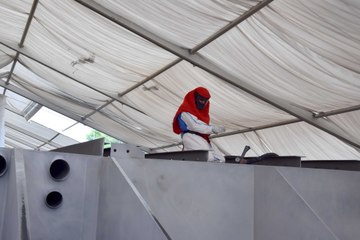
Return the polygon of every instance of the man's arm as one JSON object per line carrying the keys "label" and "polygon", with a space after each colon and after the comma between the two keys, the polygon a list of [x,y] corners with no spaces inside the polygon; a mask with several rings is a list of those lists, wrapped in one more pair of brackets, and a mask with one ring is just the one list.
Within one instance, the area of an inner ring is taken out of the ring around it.
{"label": "man's arm", "polygon": [[187,126],[188,130],[191,131],[203,134],[209,134],[223,132],[225,129],[222,127],[209,125],[200,120],[195,116],[191,114],[188,112],[184,112],[182,113],[181,114],[181,120],[184,121]]}

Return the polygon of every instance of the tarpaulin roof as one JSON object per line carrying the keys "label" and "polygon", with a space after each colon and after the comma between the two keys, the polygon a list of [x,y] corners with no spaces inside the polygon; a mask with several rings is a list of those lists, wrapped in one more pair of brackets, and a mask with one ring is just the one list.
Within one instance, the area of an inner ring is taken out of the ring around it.
{"label": "tarpaulin roof", "polygon": [[[1,86],[6,94],[18,94],[30,101],[46,107],[125,142],[160,151],[179,150],[181,138],[172,132],[171,123],[173,116],[186,93],[198,86],[205,86],[211,93],[211,123],[224,125],[227,131],[223,134],[213,137],[213,141],[225,155],[239,155],[246,144],[252,147],[249,155],[257,156],[271,151],[281,155],[298,155],[308,159],[360,159],[360,153],[360,36],[360,2],[355,0],[334,0],[304,1],[276,0],[272,1],[194,0],[175,1],[149,0],[71,0],[57,1],[35,0],[0,0],[0,66]],[[28,146],[36,145],[30,141]],[[4,70],[10,64],[10,70]]]}

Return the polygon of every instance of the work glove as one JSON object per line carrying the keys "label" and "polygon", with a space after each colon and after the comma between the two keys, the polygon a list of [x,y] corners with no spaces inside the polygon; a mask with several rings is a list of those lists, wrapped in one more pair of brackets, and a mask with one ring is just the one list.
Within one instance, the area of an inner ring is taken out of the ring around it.
{"label": "work glove", "polygon": [[217,134],[225,132],[225,127],[223,126],[213,125],[212,128],[212,132],[215,134]]}

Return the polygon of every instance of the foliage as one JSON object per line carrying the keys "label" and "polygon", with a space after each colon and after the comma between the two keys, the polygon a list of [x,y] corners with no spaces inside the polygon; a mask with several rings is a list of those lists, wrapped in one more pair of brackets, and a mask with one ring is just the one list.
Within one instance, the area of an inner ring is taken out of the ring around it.
{"label": "foliage", "polygon": [[93,130],[86,135],[86,139],[90,141],[91,140],[99,139],[100,138],[104,138],[104,148],[107,148],[111,146],[111,143],[120,143],[120,141],[99,131],[97,130]]}

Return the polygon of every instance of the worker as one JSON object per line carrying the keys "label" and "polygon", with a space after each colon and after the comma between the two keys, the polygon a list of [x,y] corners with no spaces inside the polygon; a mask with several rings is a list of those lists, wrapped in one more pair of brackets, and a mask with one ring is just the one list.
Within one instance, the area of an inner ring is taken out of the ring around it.
{"label": "worker", "polygon": [[210,104],[209,100],[211,96],[208,90],[203,87],[198,87],[186,94],[182,103],[176,113],[173,120],[173,131],[177,134],[181,134],[183,146],[183,150],[209,150],[208,161],[217,162],[225,162],[225,158],[214,144],[211,144],[209,137],[210,134],[218,134],[226,131],[224,126],[210,125],[210,121],[209,110]]}

